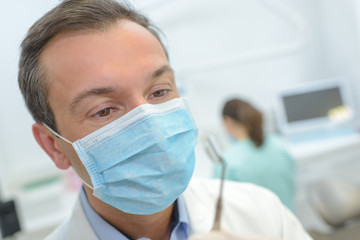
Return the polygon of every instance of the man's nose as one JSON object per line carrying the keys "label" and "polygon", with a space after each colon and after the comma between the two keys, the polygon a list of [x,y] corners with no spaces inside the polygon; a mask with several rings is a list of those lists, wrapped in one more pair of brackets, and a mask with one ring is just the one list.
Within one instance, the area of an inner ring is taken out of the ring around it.
{"label": "man's nose", "polygon": [[146,98],[142,96],[137,96],[139,97],[132,97],[130,101],[129,100],[128,109],[126,110],[130,111],[141,105],[149,103],[148,102]]}

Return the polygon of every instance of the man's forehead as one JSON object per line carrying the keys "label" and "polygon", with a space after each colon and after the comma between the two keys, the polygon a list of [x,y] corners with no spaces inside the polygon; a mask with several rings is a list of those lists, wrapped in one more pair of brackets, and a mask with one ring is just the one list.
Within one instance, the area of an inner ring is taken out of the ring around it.
{"label": "man's forehead", "polygon": [[[46,73],[48,84],[48,99],[51,106],[51,97],[63,95],[67,96],[66,101],[75,99],[80,93],[85,92],[87,96],[90,89],[110,88],[121,89],[128,89],[124,86],[135,79],[153,79],[165,72],[173,72],[168,64],[167,57],[158,39],[151,34],[147,29],[135,23],[127,21],[112,27],[103,32],[90,31],[72,32],[67,32],[57,35],[49,44],[42,54],[41,59],[41,64]],[[130,83],[135,86],[141,86],[141,81]],[[100,91],[90,91],[91,95]]]}
{"label": "man's forehead", "polygon": [[[137,23],[125,20],[121,20],[107,28],[75,31],[65,31],[58,34],[50,40],[43,50],[40,56],[40,62],[39,64],[46,76],[49,77],[55,68],[59,67],[61,56],[67,53],[71,56],[78,52],[83,51],[85,56],[86,51],[93,50],[92,45],[88,46],[88,42],[93,40],[96,38],[100,39],[105,35],[107,36],[103,40],[115,39],[122,40],[121,44],[112,44],[122,46],[123,44],[123,49],[131,49],[128,45],[124,45],[124,41],[127,39],[126,43],[133,44],[138,41],[138,46],[144,45],[146,41],[152,40],[152,45],[154,46],[158,45],[158,49],[166,56],[166,54],[159,40],[147,29]],[[78,58],[83,61],[91,60],[78,54]],[[104,41],[102,46],[106,47],[106,41]],[[54,77],[47,80],[50,81],[54,80]],[[74,60],[75,56],[70,58],[70,60]],[[112,35],[108,33],[112,31]],[[61,51],[57,50],[61,48]]]}

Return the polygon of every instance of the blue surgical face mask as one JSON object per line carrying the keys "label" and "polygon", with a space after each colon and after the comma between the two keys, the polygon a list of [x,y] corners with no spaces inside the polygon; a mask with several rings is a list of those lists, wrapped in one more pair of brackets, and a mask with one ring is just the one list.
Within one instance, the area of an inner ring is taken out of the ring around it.
{"label": "blue surgical face mask", "polygon": [[197,142],[197,129],[189,112],[186,102],[180,97],[160,104],[144,104],[134,109],[125,115],[79,140],[72,143],[50,129],[55,135],[72,144],[82,162],[90,176],[92,183],[93,194],[104,202],[122,211],[133,214],[146,215],[153,214],[163,210],[172,204],[186,189],[193,173],[195,161],[194,149]]}

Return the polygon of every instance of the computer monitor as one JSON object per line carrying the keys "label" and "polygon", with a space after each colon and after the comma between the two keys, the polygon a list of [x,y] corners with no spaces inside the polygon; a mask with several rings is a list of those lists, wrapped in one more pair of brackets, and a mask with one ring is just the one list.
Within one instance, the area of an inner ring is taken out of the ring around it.
{"label": "computer monitor", "polygon": [[307,137],[336,135],[355,131],[355,112],[353,102],[349,88],[343,78],[332,78],[334,79],[319,80],[298,85],[280,91],[278,95],[278,106],[276,111],[278,126],[281,133],[287,137],[295,137],[303,136]]}

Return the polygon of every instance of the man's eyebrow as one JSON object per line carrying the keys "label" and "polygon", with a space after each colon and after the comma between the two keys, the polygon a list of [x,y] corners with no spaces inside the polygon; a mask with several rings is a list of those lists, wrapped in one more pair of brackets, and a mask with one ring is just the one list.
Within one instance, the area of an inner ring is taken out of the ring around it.
{"label": "man's eyebrow", "polygon": [[[91,96],[95,96],[102,95],[114,92],[115,90],[112,88],[95,88],[83,92],[78,95],[70,104],[69,107],[70,111],[73,112],[77,104],[87,98]],[[158,69],[152,74],[152,78],[155,79],[160,76],[166,72],[174,73],[173,69],[168,65],[164,65]]]}
{"label": "man's eyebrow", "polygon": [[112,88],[96,88],[92,89],[85,91],[81,93],[76,97],[73,100],[70,104],[69,107],[70,111],[74,111],[75,108],[78,103],[82,101],[86,98],[93,96],[95,96],[102,95],[114,92],[114,89]]}
{"label": "man's eyebrow", "polygon": [[172,68],[168,65],[164,65],[154,72],[152,78],[154,79],[160,76],[164,73],[166,72],[170,72],[170,73],[174,74],[174,72]]}

